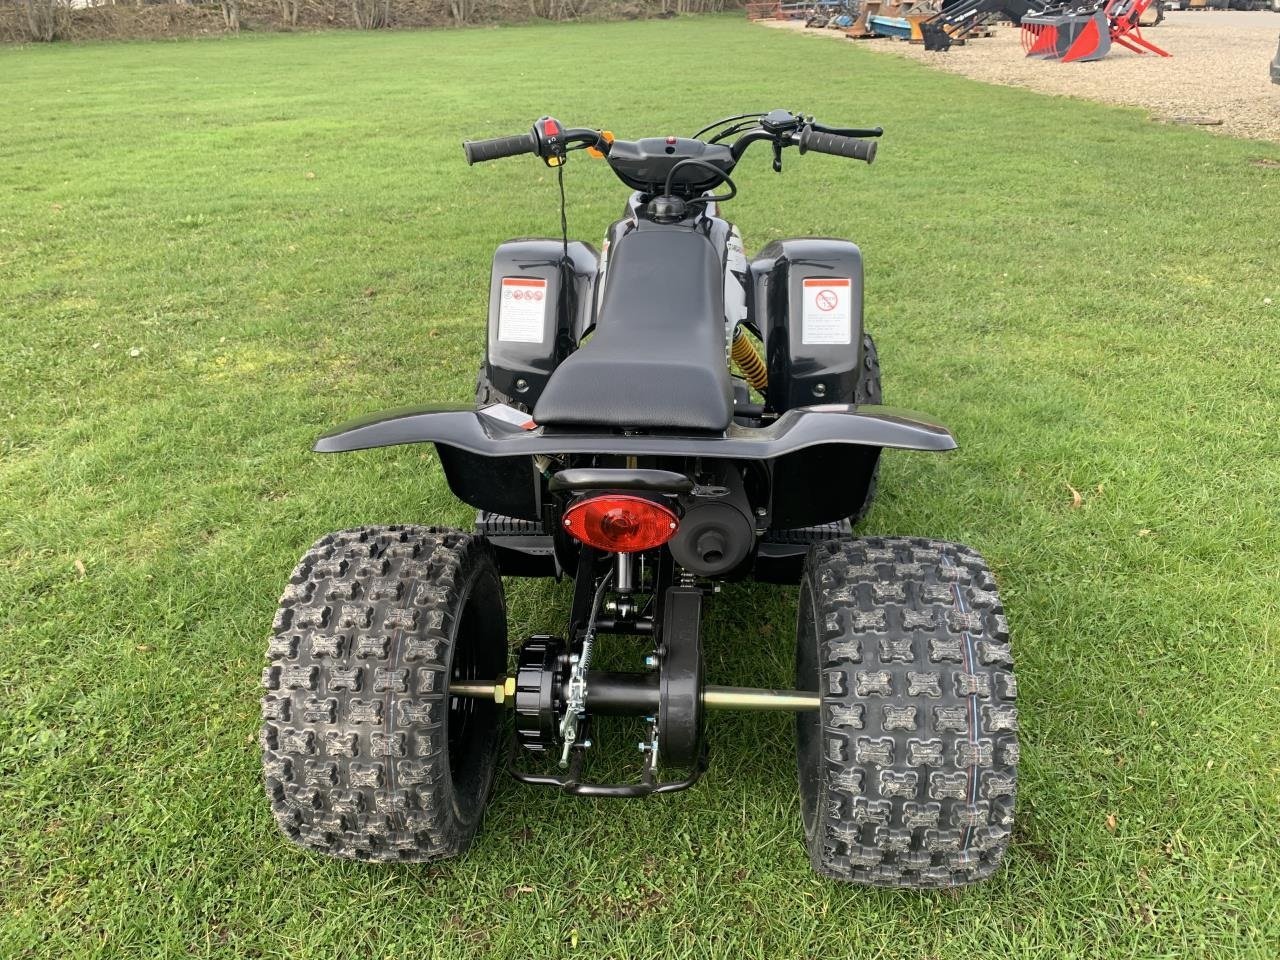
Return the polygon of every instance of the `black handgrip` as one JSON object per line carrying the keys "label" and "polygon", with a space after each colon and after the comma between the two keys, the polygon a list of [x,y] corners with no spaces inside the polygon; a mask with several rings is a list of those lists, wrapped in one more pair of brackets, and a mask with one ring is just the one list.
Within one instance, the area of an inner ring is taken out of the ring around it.
{"label": "black handgrip", "polygon": [[468,164],[524,154],[537,154],[537,140],[531,132],[518,135],[473,141],[464,141],[463,146]]}
{"label": "black handgrip", "polygon": [[815,131],[812,127],[805,127],[801,132],[798,139],[800,154],[811,151],[859,160],[869,163],[873,162],[877,151],[878,143],[874,140],[866,140]]}

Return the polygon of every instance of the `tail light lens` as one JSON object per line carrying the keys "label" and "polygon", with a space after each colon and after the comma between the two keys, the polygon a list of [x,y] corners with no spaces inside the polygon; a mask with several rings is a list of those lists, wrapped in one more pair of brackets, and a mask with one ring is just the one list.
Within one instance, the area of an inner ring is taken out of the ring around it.
{"label": "tail light lens", "polygon": [[608,552],[627,553],[640,552],[658,547],[670,540],[678,528],[678,519],[675,513],[663,505],[641,497],[625,495],[604,495],[578,501],[567,510],[563,519],[564,526],[570,534],[585,544]]}

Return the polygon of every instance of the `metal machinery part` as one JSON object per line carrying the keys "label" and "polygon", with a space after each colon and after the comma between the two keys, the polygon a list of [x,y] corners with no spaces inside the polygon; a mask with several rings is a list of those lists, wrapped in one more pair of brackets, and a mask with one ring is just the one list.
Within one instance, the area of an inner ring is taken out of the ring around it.
{"label": "metal machinery part", "polygon": [[586,721],[587,675],[594,648],[598,618],[604,594],[613,575],[612,571],[603,577],[594,592],[589,614],[578,652],[568,654],[569,670],[563,714],[559,726],[560,741],[564,744],[559,766],[567,769],[570,764],[570,752],[581,739],[583,748],[591,745],[585,738]]}
{"label": "metal machinery part", "polygon": [[749,556],[756,543],[756,534],[744,496],[742,506],[727,496],[723,499],[696,499],[686,507],[679,532],[669,545],[672,554],[681,566],[702,576],[722,576],[740,566]]}
{"label": "metal machinery part", "polygon": [[[559,719],[564,710],[565,690],[568,674],[568,659],[561,639],[550,636],[535,636],[525,641],[520,648],[511,704],[515,712],[515,738],[522,747],[535,753],[544,753],[557,742]],[[450,692],[459,695],[499,696],[494,685],[471,685],[485,689],[488,693],[475,693],[461,687],[451,687]],[[505,694],[506,684],[500,682],[499,686]]]}
{"label": "metal machinery part", "polygon": [[[657,694],[651,675],[592,671],[588,676],[588,686],[592,693],[592,711],[604,715],[640,715],[656,708]],[[705,685],[700,696],[704,710],[722,710],[796,712],[819,709],[819,693],[792,690],[753,688],[718,685]],[[493,683],[472,683],[450,684],[451,695],[488,699],[518,707],[510,692],[515,678],[499,678]]]}
{"label": "metal machinery part", "polygon": [[718,577],[726,575],[743,564],[756,546],[757,539],[751,500],[745,488],[741,466],[731,464],[703,464],[708,467],[707,473],[689,494],[680,498],[682,513],[679,530],[667,545],[676,563],[686,572],[701,577]]}
{"label": "metal machinery part", "polygon": [[686,766],[696,763],[702,748],[703,710],[701,695],[703,677],[700,629],[702,591],[695,586],[676,586],[668,589],[664,597],[665,609],[662,641],[658,651],[659,697],[656,718],[656,740],[651,740],[655,765],[660,756],[673,765]]}
{"label": "metal machinery part", "polygon": [[630,594],[634,586],[632,574],[634,568],[632,563],[633,557],[629,554],[621,553],[616,556],[616,590],[622,594]]}
{"label": "metal machinery part", "polygon": [[[578,561],[568,641],[548,636],[533,636],[521,646],[515,678],[497,678],[498,687],[475,682],[450,688],[453,695],[489,697],[501,702],[513,701],[516,716],[514,739],[537,756],[558,753],[560,774],[539,774],[521,770],[513,754],[510,773],[521,782],[553,786],[578,795],[633,796],[683,789],[697,780],[705,766],[701,743],[701,661],[698,634],[701,591],[689,585],[672,586],[673,566],[668,556],[649,566],[638,555],[608,554],[584,547]],[[588,783],[582,774],[594,716],[611,714],[645,717],[650,731],[640,748],[646,752],[643,774],[638,782],[615,784]],[[645,658],[647,673],[621,673],[590,670],[592,651],[599,632],[651,636],[654,652]],[[659,754],[667,766],[689,770],[683,780],[662,781],[658,777]]]}
{"label": "metal machinery part", "polygon": [[[661,559],[646,571],[637,555],[621,560],[618,556],[586,556],[577,576],[571,633],[579,639],[576,645],[557,637],[541,635],[529,638],[521,645],[515,676],[450,684],[451,696],[489,699],[514,707],[514,740],[527,750],[543,757],[559,755],[561,774],[545,775],[520,770],[513,755],[511,773],[521,782],[552,786],[577,795],[632,797],[683,789],[695,783],[705,768],[704,715],[707,709],[810,710],[819,708],[818,693],[712,686],[704,684],[700,633],[703,590],[687,573],[676,579],[670,559]],[[596,716],[631,716],[644,718],[648,732],[639,745],[645,756],[642,778],[638,782],[615,784],[590,783],[582,775],[592,722]],[[591,648],[599,631],[654,637],[653,653],[645,657],[646,672],[590,670]],[[616,598],[604,603],[605,592],[620,581],[630,582],[632,605],[629,618],[600,616],[601,611],[618,611],[629,595],[615,590]],[[660,767],[688,771],[682,780],[660,780]],[[643,605],[643,595],[652,592],[651,603]]]}

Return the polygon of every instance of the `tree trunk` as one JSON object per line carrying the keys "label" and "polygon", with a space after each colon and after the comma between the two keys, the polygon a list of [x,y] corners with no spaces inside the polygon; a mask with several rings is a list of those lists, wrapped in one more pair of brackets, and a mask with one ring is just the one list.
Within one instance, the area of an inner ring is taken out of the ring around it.
{"label": "tree trunk", "polygon": [[364,30],[372,30],[386,27],[389,23],[389,6],[390,0],[351,0],[351,6],[353,18],[356,28]]}
{"label": "tree trunk", "polygon": [[24,0],[24,11],[29,40],[40,42],[51,42],[57,38],[59,14],[57,8],[57,0]]}

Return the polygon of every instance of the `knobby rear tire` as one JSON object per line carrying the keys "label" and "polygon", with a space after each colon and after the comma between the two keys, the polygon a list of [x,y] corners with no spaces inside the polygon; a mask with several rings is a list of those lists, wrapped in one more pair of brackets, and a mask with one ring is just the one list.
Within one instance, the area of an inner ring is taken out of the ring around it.
{"label": "knobby rear tire", "polygon": [[294,843],[339,857],[385,861],[432,861],[461,854],[473,839],[489,796],[503,743],[499,706],[488,700],[449,697],[451,680],[491,680],[504,674],[508,652],[501,582],[487,541],[458,531],[410,526],[351,529],[322,537],[299,562],[282,597],[269,644],[263,686],[261,741],[266,789],[277,824]]}
{"label": "knobby rear tire", "polygon": [[801,589],[797,636],[797,685],[821,693],[821,710],[797,715],[797,742],[802,812],[808,849],[814,869],[825,876],[862,884],[916,889],[959,886],[991,876],[1006,851],[1013,824],[1018,756],[1016,693],[1007,623],[993,576],[980,555],[964,545],[931,540],[871,537],[816,545],[808,554]]}

